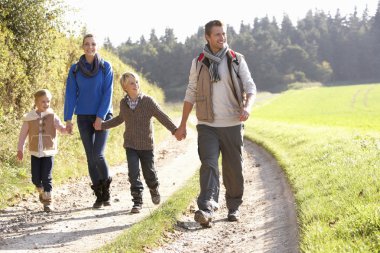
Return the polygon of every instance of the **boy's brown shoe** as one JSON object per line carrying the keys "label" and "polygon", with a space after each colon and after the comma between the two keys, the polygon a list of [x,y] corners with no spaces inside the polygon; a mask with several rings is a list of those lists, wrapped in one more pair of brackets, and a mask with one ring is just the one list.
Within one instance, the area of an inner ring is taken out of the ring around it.
{"label": "boy's brown shoe", "polygon": [[160,195],[158,189],[158,185],[157,187],[153,189],[149,189],[151,196],[152,202],[156,205],[158,205],[160,202]]}
{"label": "boy's brown shoe", "polygon": [[131,210],[131,213],[140,213],[140,212],[142,208],[142,204],[138,203],[134,203],[134,204]]}
{"label": "boy's brown shoe", "polygon": [[212,226],[212,222],[213,216],[211,211],[209,211],[197,210],[194,215],[194,220],[199,223],[202,227],[207,228],[213,227]]}

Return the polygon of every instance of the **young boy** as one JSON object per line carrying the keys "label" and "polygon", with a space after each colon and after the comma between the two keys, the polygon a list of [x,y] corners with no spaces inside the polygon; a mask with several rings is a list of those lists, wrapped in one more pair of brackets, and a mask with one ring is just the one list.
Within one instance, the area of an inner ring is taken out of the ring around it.
{"label": "young boy", "polygon": [[154,164],[154,151],[153,130],[152,117],[154,117],[174,135],[177,128],[172,121],[161,109],[152,97],[140,92],[139,77],[134,73],[127,72],[122,75],[120,82],[123,89],[127,94],[120,102],[120,112],[118,116],[110,120],[103,122],[101,128],[102,130],[112,128],[125,122],[124,145],[126,152],[128,167],[128,173],[132,198],[134,204],[130,213],[139,213],[142,207],[143,202],[142,198],[144,189],[143,184],[140,178],[140,174],[139,161],[141,164],[143,176],[150,191],[152,201],[155,205],[160,203],[160,195],[158,190],[159,184]]}

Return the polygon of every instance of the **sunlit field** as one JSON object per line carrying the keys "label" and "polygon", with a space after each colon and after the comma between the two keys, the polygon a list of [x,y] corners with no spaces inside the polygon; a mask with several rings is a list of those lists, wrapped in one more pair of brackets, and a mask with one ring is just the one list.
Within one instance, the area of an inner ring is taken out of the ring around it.
{"label": "sunlit field", "polygon": [[286,173],[296,198],[300,228],[300,247],[303,252],[380,252],[380,246],[380,85],[358,85],[354,86],[314,88],[304,90],[292,91],[270,98],[270,101],[256,107],[251,118],[246,125],[246,136],[260,143],[273,153]]}

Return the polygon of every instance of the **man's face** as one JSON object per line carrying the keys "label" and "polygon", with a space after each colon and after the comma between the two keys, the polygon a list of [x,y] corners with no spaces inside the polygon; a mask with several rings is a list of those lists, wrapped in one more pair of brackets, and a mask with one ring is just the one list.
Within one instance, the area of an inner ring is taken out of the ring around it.
{"label": "man's face", "polygon": [[224,26],[214,26],[211,28],[211,32],[209,36],[207,34],[205,35],[206,39],[208,42],[213,53],[215,53],[223,49],[224,45],[227,41],[227,35],[225,31]]}

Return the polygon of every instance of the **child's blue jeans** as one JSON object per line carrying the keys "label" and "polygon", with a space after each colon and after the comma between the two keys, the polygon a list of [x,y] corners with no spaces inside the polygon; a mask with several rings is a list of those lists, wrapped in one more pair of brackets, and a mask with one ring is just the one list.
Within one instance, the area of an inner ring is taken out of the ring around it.
{"label": "child's blue jeans", "polygon": [[141,163],[142,173],[146,183],[149,188],[152,189],[156,188],[158,185],[158,180],[154,165],[154,154],[153,150],[137,150],[130,148],[126,148],[126,152],[128,167],[128,172],[129,180],[131,185],[130,189],[132,194],[134,192],[141,193],[144,189],[142,181],[140,178],[140,168],[139,164]]}
{"label": "child's blue jeans", "polygon": [[37,187],[43,187],[45,192],[51,192],[52,188],[52,171],[54,160],[54,156],[44,157],[39,158],[35,156],[31,155],[31,164],[32,180],[33,184]]}

